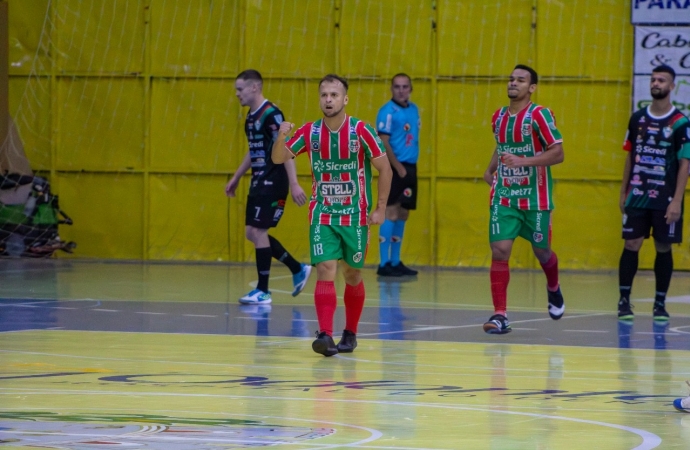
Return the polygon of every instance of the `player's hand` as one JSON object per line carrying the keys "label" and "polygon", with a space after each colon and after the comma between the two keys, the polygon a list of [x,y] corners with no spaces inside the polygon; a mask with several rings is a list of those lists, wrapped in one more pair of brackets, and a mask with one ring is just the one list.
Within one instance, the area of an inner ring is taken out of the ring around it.
{"label": "player's hand", "polygon": [[484,181],[490,186],[492,186],[494,181],[494,173],[492,173],[487,170],[484,174],[483,177]]}
{"label": "player's hand", "polygon": [[627,194],[625,193],[621,193],[619,201],[619,208],[622,214],[625,214],[625,203],[627,198]]}
{"label": "player's hand", "polygon": [[296,184],[290,186],[290,190],[293,201],[299,206],[303,206],[307,201],[307,197],[304,191],[298,183],[294,183]]}
{"label": "player's hand", "polygon": [[666,224],[672,224],[680,219],[681,211],[681,205],[680,201],[672,200],[667,208],[665,216],[666,220]]}
{"label": "player's hand", "polygon": [[386,209],[385,204],[384,206],[378,207],[369,215],[368,220],[368,225],[382,225],[385,220],[385,215]]}
{"label": "player's hand", "polygon": [[404,178],[405,177],[407,173],[406,169],[402,163],[398,162],[394,167],[400,178]]}
{"label": "player's hand", "polygon": [[285,121],[280,124],[279,131],[279,136],[284,138],[288,136],[294,127],[294,124],[286,121]]}
{"label": "player's hand", "polygon": [[502,162],[506,167],[511,168],[522,167],[525,163],[525,158],[509,153],[505,153],[500,156]]}
{"label": "player's hand", "polygon": [[237,180],[233,177],[227,184],[225,188],[225,190],[226,196],[231,197],[235,197],[235,193],[237,188],[239,184],[239,180]]}

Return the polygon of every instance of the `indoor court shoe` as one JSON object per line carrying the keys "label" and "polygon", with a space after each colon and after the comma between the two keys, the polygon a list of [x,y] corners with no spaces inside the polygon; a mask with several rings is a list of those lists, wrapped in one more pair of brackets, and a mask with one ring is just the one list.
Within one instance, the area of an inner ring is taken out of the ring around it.
{"label": "indoor court shoe", "polygon": [[418,271],[410,268],[404,265],[402,261],[401,261],[396,265],[392,265],[391,267],[394,272],[398,272],[401,276],[414,276],[418,274]]}
{"label": "indoor court shoe", "polygon": [[[673,402],[673,406],[674,406],[676,410],[687,413],[690,413],[690,396],[687,397],[675,399]],[[690,381],[686,381],[686,382],[690,387]]]}
{"label": "indoor court shoe", "polygon": [[317,353],[321,354],[325,356],[332,356],[338,354],[338,349],[335,344],[331,336],[330,336],[324,332],[317,332],[317,338],[313,341],[312,345],[312,349]]}
{"label": "indoor court shoe", "polygon": [[655,302],[653,309],[653,321],[669,321],[669,315],[665,308],[664,302]]}
{"label": "indoor court shoe", "polygon": [[489,334],[505,334],[511,332],[512,330],[509,323],[507,318],[504,315],[496,314],[491,316],[487,322],[483,326],[484,331]]}
{"label": "indoor court shoe", "polygon": [[559,320],[563,316],[565,309],[564,301],[560,287],[554,292],[547,290],[548,296],[548,312],[550,316],[553,320]]}
{"label": "indoor court shoe", "polygon": [[356,334],[349,330],[344,330],[340,341],[337,345],[337,349],[339,353],[352,353],[357,346]]}
{"label": "indoor court shoe", "polygon": [[397,277],[402,276],[402,274],[396,271],[394,271],[392,266],[390,262],[387,262],[384,266],[379,266],[377,270],[377,276],[392,277]]}
{"label": "indoor court shoe", "polygon": [[258,289],[254,289],[244,296],[239,299],[239,302],[243,304],[271,304],[272,300],[270,292],[264,292]]}
{"label": "indoor court shoe", "polygon": [[309,277],[312,270],[312,266],[305,264],[301,264],[301,269],[298,273],[293,275],[293,283],[294,289],[292,293],[293,297],[297,296],[305,287]]}
{"label": "indoor court shoe", "polygon": [[634,320],[634,315],[632,309],[633,305],[631,305],[629,299],[625,297],[621,297],[618,303],[618,320]]}

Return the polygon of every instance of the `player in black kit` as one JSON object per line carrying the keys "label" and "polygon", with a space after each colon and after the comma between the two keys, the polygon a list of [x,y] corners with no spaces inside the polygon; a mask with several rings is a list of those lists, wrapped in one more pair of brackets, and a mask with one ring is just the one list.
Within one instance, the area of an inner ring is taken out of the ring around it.
{"label": "player in black kit", "polygon": [[252,175],[250,188],[247,200],[245,226],[246,236],[255,246],[256,262],[258,277],[258,287],[239,299],[242,304],[270,304],[272,300],[268,285],[272,258],[276,258],[287,266],[293,274],[293,296],[297,295],[304,289],[312,268],[311,265],[301,264],[290,255],[278,240],[268,234],[269,228],[277,226],[283,213],[286,199],[289,191],[298,207],[306,203],[307,197],[298,183],[294,159],[282,164],[274,164],[271,159],[271,151],[280,124],[284,118],[277,106],[265,99],[262,92],[263,80],[259,72],[251,69],[242,72],[237,76],[235,84],[237,97],[241,105],[250,107],[245,124],[245,132],[248,138],[249,150],[231,180],[227,183],[225,191],[228,197],[234,197],[241,178],[251,166]]}
{"label": "player in black kit", "polygon": [[645,238],[653,235],[656,251],[654,267],[656,287],[653,315],[654,321],[668,321],[669,315],[665,308],[665,301],[673,271],[672,244],[682,242],[683,214],[683,197],[687,182],[690,156],[690,125],[687,117],[674,107],[669,95],[675,87],[675,71],[670,66],[663,65],[653,68],[650,85],[650,92],[653,99],[650,105],[635,112],[630,119],[623,148],[630,153],[626,157],[620,196],[620,208],[623,215],[623,237],[625,244],[619,265],[619,281],[620,297],[618,305],[618,317],[622,320],[634,319],[630,297],[632,285],[638,266],[638,254]]}

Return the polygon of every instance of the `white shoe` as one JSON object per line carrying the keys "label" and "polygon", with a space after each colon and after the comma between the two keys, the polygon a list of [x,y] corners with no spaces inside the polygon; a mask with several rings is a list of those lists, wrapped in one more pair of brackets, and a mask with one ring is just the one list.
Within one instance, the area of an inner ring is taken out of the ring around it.
{"label": "white shoe", "polygon": [[239,302],[243,304],[271,304],[272,300],[270,292],[264,292],[258,289],[254,289],[244,296],[239,299]]}

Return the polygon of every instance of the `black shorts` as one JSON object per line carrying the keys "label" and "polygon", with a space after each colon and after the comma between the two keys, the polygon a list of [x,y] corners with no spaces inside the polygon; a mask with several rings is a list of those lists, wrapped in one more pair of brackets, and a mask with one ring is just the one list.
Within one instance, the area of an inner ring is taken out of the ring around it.
{"label": "black shorts", "polygon": [[682,243],[683,217],[682,213],[679,220],[671,224],[666,224],[665,213],[667,212],[663,210],[658,210],[634,208],[625,208],[625,212],[623,224],[622,235],[623,239],[628,240],[636,239],[641,237],[650,238],[650,230],[653,230],[651,234],[655,240],[664,243]]}
{"label": "black shorts", "polygon": [[402,163],[407,172],[405,177],[401,178],[395,169],[392,169],[393,173],[389,197],[387,203],[388,207],[400,202],[401,207],[408,210],[415,210],[417,201],[417,169],[416,164]]}
{"label": "black shorts", "polygon": [[286,198],[277,198],[261,196],[248,196],[247,199],[245,225],[252,226],[256,228],[265,229],[276,227],[283,214],[286,201]]}

